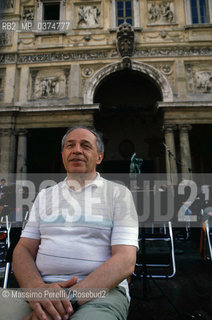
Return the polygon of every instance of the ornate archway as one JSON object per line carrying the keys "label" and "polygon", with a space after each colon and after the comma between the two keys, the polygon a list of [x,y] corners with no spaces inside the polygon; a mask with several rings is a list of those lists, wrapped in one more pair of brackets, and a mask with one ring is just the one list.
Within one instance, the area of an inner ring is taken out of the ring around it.
{"label": "ornate archway", "polygon": [[[169,82],[165,76],[159,71],[155,68],[147,64],[135,62],[132,62],[132,70],[140,72],[144,74],[153,80],[157,85],[160,88],[164,102],[172,102],[173,100],[173,94],[172,89]],[[95,73],[94,74],[90,79],[87,84],[84,90],[84,104],[93,104],[93,100],[96,88],[101,81],[110,74],[124,69],[123,68],[122,63],[115,63],[108,65]]]}

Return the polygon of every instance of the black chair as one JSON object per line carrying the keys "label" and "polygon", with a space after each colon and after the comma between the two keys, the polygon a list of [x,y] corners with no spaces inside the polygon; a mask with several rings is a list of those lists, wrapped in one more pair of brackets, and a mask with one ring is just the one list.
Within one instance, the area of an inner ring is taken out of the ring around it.
{"label": "black chair", "polygon": [[[11,222],[9,220],[9,216],[7,215],[2,218],[0,223],[3,227],[5,231],[6,235],[6,249],[5,266],[4,279],[3,288],[7,288],[9,279],[10,279],[11,273],[12,268],[11,268],[13,252],[20,238],[22,230],[24,227],[28,218],[28,212],[26,212],[24,220],[22,224],[22,226],[17,226],[16,222]],[[13,224],[14,223],[14,228],[13,226],[12,228]]]}
{"label": "black chair", "polygon": [[204,209],[202,209],[202,226],[201,233],[200,246],[200,250],[201,254],[205,260],[211,260],[212,262],[212,207],[207,207]]}
{"label": "black chair", "polygon": [[[153,223],[151,228],[140,228],[139,240],[140,248],[137,254],[137,260],[134,275],[138,277],[142,277],[145,276],[155,278],[171,278],[175,275],[176,271],[173,234],[171,221],[164,223]],[[143,275],[145,274],[142,272],[146,270],[147,274]]]}

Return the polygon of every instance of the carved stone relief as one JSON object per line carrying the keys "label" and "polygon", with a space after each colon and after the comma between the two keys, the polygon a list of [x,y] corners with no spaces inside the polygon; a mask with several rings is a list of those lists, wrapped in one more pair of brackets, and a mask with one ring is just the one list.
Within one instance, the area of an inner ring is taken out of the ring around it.
{"label": "carved stone relief", "polygon": [[83,5],[85,4],[76,7],[77,13],[77,18],[76,27],[85,28],[89,28],[98,27],[100,24],[100,17],[101,13],[100,9],[100,5]]}
{"label": "carved stone relief", "polygon": [[34,20],[34,7],[24,7],[23,10],[23,20],[27,21]]}
{"label": "carved stone relief", "polygon": [[119,26],[117,33],[117,47],[118,51],[122,57],[126,57],[126,56],[130,57],[133,55],[135,46],[134,33],[134,31],[131,25],[125,22]]}
{"label": "carved stone relief", "polygon": [[69,36],[68,42],[66,42],[70,44],[74,43],[74,44],[78,43],[82,43],[83,41],[87,41],[87,42],[91,40],[93,41],[100,42],[104,42],[105,44],[106,40],[106,36],[105,35],[97,34],[88,34],[80,36],[72,35],[74,36]]}
{"label": "carved stone relief", "polygon": [[93,65],[87,64],[89,65],[81,65],[81,70],[82,84],[81,89],[82,87],[82,93],[84,92],[84,88],[86,84],[86,83],[89,79],[92,75],[93,77],[94,72],[96,72],[96,71],[101,69],[101,68],[106,65],[104,64],[91,64]]}
{"label": "carved stone relief", "polygon": [[[203,65],[201,66],[202,70],[199,70],[199,66],[196,64],[187,64],[186,67],[188,82],[187,80],[188,86],[188,91],[192,93],[197,93],[201,94],[202,93],[207,94],[211,94],[212,92],[212,68],[208,66],[205,65],[205,68]],[[207,63],[210,64],[210,62]]]}
{"label": "carved stone relief", "polygon": [[161,42],[161,39],[171,42],[175,42],[184,41],[184,36],[186,35],[182,32],[170,31],[163,31],[165,30],[158,32],[153,32],[145,33],[144,35],[144,39],[148,41],[155,42]]}
{"label": "carved stone relief", "polygon": [[69,75],[70,69],[49,69],[43,68],[45,69],[35,70],[31,70],[31,91],[30,98],[33,99],[58,99],[67,97],[68,91],[68,85]]}
{"label": "carved stone relief", "polygon": [[173,23],[174,21],[174,6],[173,1],[165,1],[157,2],[156,1],[148,3],[148,23],[150,24],[154,24]]}
{"label": "carved stone relief", "polygon": [[89,66],[84,66],[82,69],[82,76],[88,78],[86,77],[90,77],[93,73],[94,72],[93,68],[92,68]]}
{"label": "carved stone relief", "polygon": [[0,35],[0,47],[3,46],[11,46],[12,44],[12,31],[8,32],[10,31],[6,32],[1,32]]}
{"label": "carved stone relief", "polygon": [[167,78],[169,82],[172,86],[174,89],[175,85],[175,77],[173,63],[166,62],[164,63],[150,63],[150,65],[151,65],[158,70]]}
{"label": "carved stone relief", "polygon": [[204,93],[212,93],[212,72],[197,72],[195,76],[196,83],[196,87],[199,92]]}

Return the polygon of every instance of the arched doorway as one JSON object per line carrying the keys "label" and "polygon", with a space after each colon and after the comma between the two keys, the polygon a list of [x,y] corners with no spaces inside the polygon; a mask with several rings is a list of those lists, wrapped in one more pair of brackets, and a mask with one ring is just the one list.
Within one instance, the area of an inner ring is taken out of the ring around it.
{"label": "arched doorway", "polygon": [[161,116],[156,109],[156,101],[163,101],[163,93],[157,82],[148,75],[139,71],[130,69],[126,69],[113,72],[103,78],[96,87],[94,92],[93,103],[100,103],[100,111],[95,117],[95,127],[104,134],[105,145],[106,149],[105,158],[101,170],[106,173],[108,172],[125,173],[129,172],[130,158],[135,151],[137,156],[143,158],[144,162],[141,168],[142,172],[148,173],[165,172],[165,161],[164,150],[162,146],[163,137],[162,126],[163,121]]}

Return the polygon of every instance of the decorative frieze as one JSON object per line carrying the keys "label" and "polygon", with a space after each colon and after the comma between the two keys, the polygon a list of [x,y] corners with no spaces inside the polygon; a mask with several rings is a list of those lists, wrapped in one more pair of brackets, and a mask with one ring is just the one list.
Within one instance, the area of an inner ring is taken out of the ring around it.
{"label": "decorative frieze", "polygon": [[[118,57],[118,52],[113,50],[104,50],[98,51],[84,50],[86,51],[62,52],[54,52],[34,54],[21,54],[18,56],[15,54],[0,54],[0,64],[8,64],[12,63],[27,64],[41,63],[52,62],[64,62],[80,60],[91,60],[100,59],[100,60],[109,58]],[[212,56],[212,47],[184,47],[176,46],[178,47],[164,48],[144,48],[135,50],[134,57],[138,58],[143,57],[187,57]]]}
{"label": "decorative frieze", "polygon": [[186,56],[184,57],[203,56],[211,56],[212,54],[212,47],[192,47],[176,46],[178,47],[162,48],[164,47],[158,48],[148,48],[136,49],[135,52],[134,56],[137,57],[168,57],[166,56],[173,57],[181,57]]}
{"label": "decorative frieze", "polygon": [[17,55],[15,54],[0,54],[0,64],[5,64],[16,63],[17,59]]}
{"label": "decorative frieze", "polygon": [[65,52],[56,52],[58,53],[52,52],[40,54],[26,55],[20,55],[18,59],[19,64],[20,63],[28,63],[26,64],[32,63],[53,62],[64,61],[64,62],[68,61],[83,60],[91,60],[98,59],[107,58],[111,55],[108,54],[111,52],[104,50],[100,51],[85,51]]}
{"label": "decorative frieze", "polygon": [[[18,63],[24,63],[28,64],[33,63],[56,62],[61,62],[81,60],[86,60],[105,59],[116,56],[118,56],[118,52],[115,56],[114,50],[89,51],[85,50],[86,51],[62,52],[54,52],[35,54],[23,54],[18,57]],[[176,46],[178,47],[162,48],[144,48],[135,50],[134,57],[179,57],[183,56],[187,57],[200,56],[208,56],[212,55],[212,47],[184,47]],[[0,55],[0,64],[2,59],[2,55]]]}
{"label": "decorative frieze", "polygon": [[174,22],[174,6],[173,1],[162,1],[158,2],[154,1],[153,3],[152,1],[148,3],[148,24],[169,24]]}
{"label": "decorative frieze", "polygon": [[145,41],[157,42],[161,42],[161,38],[162,39],[168,42],[182,42],[184,39],[185,34],[181,32],[175,31],[168,31],[160,30],[162,31],[152,32],[147,32],[143,34]]}

